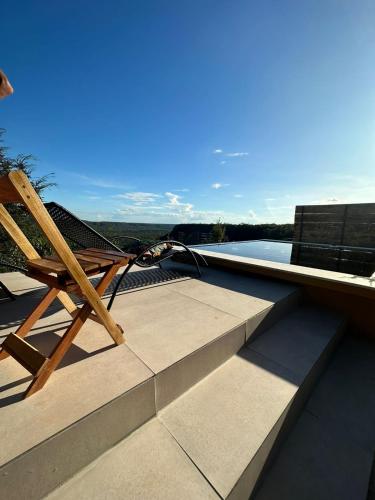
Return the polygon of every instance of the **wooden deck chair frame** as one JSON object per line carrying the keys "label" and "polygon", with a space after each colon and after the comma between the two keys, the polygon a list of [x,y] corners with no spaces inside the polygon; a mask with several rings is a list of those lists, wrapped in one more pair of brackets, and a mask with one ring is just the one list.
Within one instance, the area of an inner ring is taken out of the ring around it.
{"label": "wooden deck chair frame", "polygon": [[[24,397],[28,397],[42,388],[52,373],[57,367],[85,322],[89,318],[103,325],[117,345],[124,343],[123,330],[115,322],[100,299],[119,269],[129,261],[132,256],[128,256],[113,262],[104,274],[98,285],[94,288],[78,260],[65,241],[26,175],[21,171],[13,171],[6,176],[0,178],[0,223],[27,258],[29,263],[41,259],[39,255],[6,209],[3,203],[13,202],[23,204],[28,210],[50,243],[58,258],[60,264],[64,265],[74,284],[76,292],[80,293],[85,299],[85,303],[81,308],[77,307],[66,292],[67,288],[48,275],[39,280],[49,285],[49,289],[40,302],[15,333],[11,333],[4,341],[0,353],[0,360],[12,356],[33,375],[33,379],[26,391]],[[30,344],[23,340],[36,322],[43,314],[56,297],[72,317],[72,322],[53,350],[50,356],[46,358]]]}

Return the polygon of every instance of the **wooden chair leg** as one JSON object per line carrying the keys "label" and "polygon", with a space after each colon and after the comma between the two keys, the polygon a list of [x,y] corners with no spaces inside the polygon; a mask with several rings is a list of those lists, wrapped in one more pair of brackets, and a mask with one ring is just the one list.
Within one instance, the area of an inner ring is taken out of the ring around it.
{"label": "wooden chair leg", "polygon": [[[44,296],[36,307],[17,330],[14,334],[23,339],[27,335],[36,322],[38,321],[49,306],[57,296],[60,290],[53,288],[51,288]],[[10,355],[4,350],[0,348],[0,360],[3,360]]]}
{"label": "wooden chair leg", "polygon": [[[24,396],[25,399],[30,396],[42,388],[45,384],[50,376],[60,363],[67,351],[70,347],[78,333],[90,315],[93,309],[90,303],[86,302],[75,317],[67,330],[58,343],[47,361],[42,367],[28,388]],[[118,270],[119,266],[113,266],[102,278],[96,288],[96,290],[99,296],[103,295],[109,284]],[[123,336],[114,338],[117,345],[123,344],[125,340]],[[109,332],[112,337],[113,338],[112,332]]]}
{"label": "wooden chair leg", "polygon": [[[120,326],[114,322],[110,314],[104,306],[102,310],[95,310],[98,322],[102,323],[116,344],[119,345],[125,341],[123,336],[123,332]],[[104,275],[99,283],[95,289],[99,297],[99,298],[103,295],[117,273],[122,266],[120,265],[113,265]],[[114,323],[117,329],[115,329],[108,327],[109,322],[106,319],[110,318],[112,323]]]}

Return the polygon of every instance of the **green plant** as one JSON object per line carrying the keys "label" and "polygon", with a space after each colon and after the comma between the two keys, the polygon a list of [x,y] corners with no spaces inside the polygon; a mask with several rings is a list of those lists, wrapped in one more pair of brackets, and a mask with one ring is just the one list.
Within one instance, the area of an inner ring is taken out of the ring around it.
{"label": "green plant", "polygon": [[211,235],[212,235],[213,242],[218,242],[220,243],[225,241],[226,229],[225,223],[219,218],[216,222],[212,229]]}
{"label": "green plant", "polygon": [[[51,174],[39,177],[33,176],[35,158],[31,155],[26,155],[20,154],[14,157],[10,156],[8,152],[8,147],[4,146],[3,137],[5,133],[5,129],[0,129],[0,177],[8,174],[14,170],[21,170],[28,176],[39,195],[42,196],[44,191],[56,184],[51,181]],[[38,228],[30,215],[20,204],[13,203],[7,205],[7,209],[33,245],[41,255],[46,255],[51,251],[48,243]],[[0,259],[14,265],[23,266],[24,262],[24,256],[9,237],[0,224]],[[1,266],[0,262],[0,271],[5,271],[10,269]]]}

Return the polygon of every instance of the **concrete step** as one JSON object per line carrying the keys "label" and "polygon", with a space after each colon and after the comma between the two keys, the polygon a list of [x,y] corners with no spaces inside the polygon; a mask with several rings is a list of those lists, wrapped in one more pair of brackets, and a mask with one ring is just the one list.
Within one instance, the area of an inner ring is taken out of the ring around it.
{"label": "concrete step", "polygon": [[[43,390],[26,400],[21,400],[22,393],[30,382],[29,373],[12,359],[8,358],[0,363],[0,427],[2,431],[2,445],[0,449],[1,493],[8,499],[39,499],[65,481],[156,415],[159,410],[179,396],[239,351],[248,338],[255,337],[290,311],[300,299],[300,291],[296,286],[207,270],[205,280],[185,280],[120,295],[115,302],[113,312],[116,321],[126,327],[127,344],[113,348],[112,340],[97,323],[87,322],[63,362]],[[57,304],[38,324],[26,339],[46,356],[70,321],[69,315]],[[16,302],[9,305],[2,316],[3,328],[1,332],[3,338],[20,322],[46,290],[42,288],[34,289],[28,278],[23,277],[23,281],[10,283],[20,294]]]}
{"label": "concrete step", "polygon": [[146,424],[115,448],[109,451],[53,493],[50,498],[143,498],[248,498],[256,483],[268,458],[293,418],[338,340],[344,323],[342,317],[320,308],[301,306],[286,316],[179,398],[159,412],[152,424]]}
{"label": "concrete step", "polygon": [[301,307],[284,318],[195,387],[173,403],[160,413],[160,419],[199,469],[222,498],[248,498],[277,439],[281,439],[281,428],[287,429],[297,411],[304,402],[308,392],[338,340],[343,326],[343,318],[321,308],[309,307]]}
{"label": "concrete step", "polygon": [[63,486],[50,494],[47,500],[60,499],[82,500],[101,499],[119,499],[123,498],[149,500],[159,499],[164,500],[214,500],[220,498],[202,475],[193,465],[190,460],[169,432],[157,419],[154,419],[135,432],[84,470]]}
{"label": "concrete step", "polygon": [[368,496],[368,488],[375,449],[375,430],[374,426],[375,412],[374,378],[375,348],[374,343],[363,339],[346,336],[307,402],[304,410],[282,447],[273,464],[267,472],[254,496],[254,500],[287,500],[292,499],[317,500],[367,500]]}

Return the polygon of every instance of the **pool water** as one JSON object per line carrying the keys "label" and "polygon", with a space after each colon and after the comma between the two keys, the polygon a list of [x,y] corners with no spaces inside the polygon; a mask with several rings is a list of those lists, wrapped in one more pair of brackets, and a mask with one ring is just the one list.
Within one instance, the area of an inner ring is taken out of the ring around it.
{"label": "pool water", "polygon": [[196,248],[203,248],[213,252],[224,253],[232,255],[259,259],[285,263],[290,263],[293,244],[288,242],[273,241],[265,240],[256,240],[252,241],[232,242],[217,244],[196,245]]}
{"label": "pool water", "polygon": [[192,248],[203,249],[213,252],[283,263],[336,271],[364,276],[371,276],[375,271],[375,248],[348,247],[344,247],[322,244],[312,244],[289,241],[261,240],[254,240],[250,241],[232,242],[214,244],[193,245]]}

